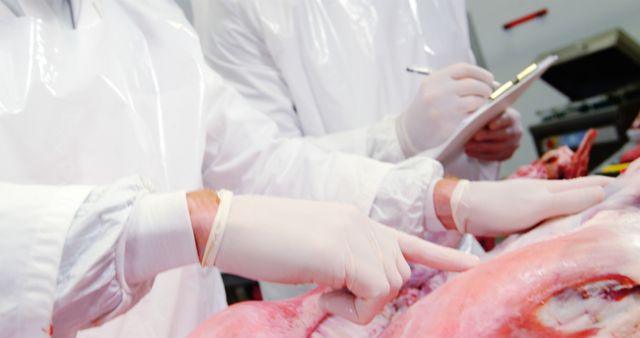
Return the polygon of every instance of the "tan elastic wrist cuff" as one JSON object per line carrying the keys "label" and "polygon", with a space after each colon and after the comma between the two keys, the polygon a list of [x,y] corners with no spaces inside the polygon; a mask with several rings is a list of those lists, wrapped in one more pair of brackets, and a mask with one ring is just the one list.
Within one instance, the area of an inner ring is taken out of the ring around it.
{"label": "tan elastic wrist cuff", "polygon": [[439,181],[436,186],[434,192],[434,206],[437,218],[447,230],[458,230],[455,222],[451,205],[451,199],[454,191],[459,181],[457,178],[452,177],[448,177]]}
{"label": "tan elastic wrist cuff", "polygon": [[219,190],[217,193],[219,200],[218,210],[215,216],[207,242],[201,264],[203,266],[212,266],[215,264],[216,258],[220,248],[227,222],[229,211],[231,207],[233,196],[233,192],[226,190]]}

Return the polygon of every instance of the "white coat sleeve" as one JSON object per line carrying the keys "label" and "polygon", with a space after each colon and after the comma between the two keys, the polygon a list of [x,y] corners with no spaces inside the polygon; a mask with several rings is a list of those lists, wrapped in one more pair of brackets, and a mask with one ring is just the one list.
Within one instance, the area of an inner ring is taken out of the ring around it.
{"label": "white coat sleeve", "polygon": [[66,235],[56,287],[53,315],[54,337],[67,337],[81,329],[99,325],[125,312],[136,304],[150,289],[156,275],[169,269],[197,263],[198,259],[188,211],[185,192],[178,192],[158,194],[150,192],[150,188],[142,179],[135,177],[121,180],[111,185],[93,189],[76,213]]}
{"label": "white coat sleeve", "polygon": [[500,175],[500,162],[492,161],[484,161],[470,157],[462,152],[460,155],[443,164],[446,174],[448,175],[475,181],[482,180],[497,180]]}
{"label": "white coat sleeve", "polygon": [[91,190],[91,187],[79,186],[61,188],[50,186],[31,186],[0,183],[0,265],[3,270],[0,274],[0,337],[49,337],[52,329],[51,317],[55,298],[56,280],[67,231],[77,210]]}
{"label": "white coat sleeve", "polygon": [[[283,78],[278,67],[271,56],[261,31],[260,18],[256,18],[247,8],[251,2],[233,1],[215,1],[193,0],[194,22],[199,34],[205,58],[209,65],[232,84],[253,106],[276,122],[281,135],[288,137],[302,137],[305,133],[299,122],[294,102],[288,86],[305,84],[287,84]],[[323,148],[370,157],[379,160],[394,163],[404,160],[404,155],[396,134],[394,116],[385,116],[374,125],[349,131],[309,138]]]}
{"label": "white coat sleeve", "polygon": [[225,188],[240,193],[255,193],[296,198],[342,202],[354,205],[380,222],[411,233],[420,235],[426,231],[428,222],[437,222],[433,209],[433,198],[430,190],[434,182],[442,176],[442,169],[439,163],[431,159],[419,156],[397,165],[381,162],[364,157],[335,151],[329,152],[305,138],[284,138],[279,135],[277,127],[270,118],[254,109],[228,84],[219,76],[211,71],[210,82],[207,86],[209,100],[203,103],[211,113],[208,123],[203,172],[204,185],[214,189]]}
{"label": "white coat sleeve", "polygon": [[[128,310],[149,290],[155,276],[161,271],[197,262],[197,255],[184,193],[150,194],[146,185],[138,178],[131,178],[103,187],[70,186],[66,187],[29,186],[0,184],[0,199],[5,199],[11,193],[11,209],[0,207],[0,222],[3,239],[12,232],[11,241],[1,247],[3,267],[24,272],[18,275],[4,274],[0,277],[0,284],[13,299],[7,300],[17,305],[17,309],[4,314],[5,309],[0,309],[0,333],[13,320],[17,320],[19,336],[37,336],[43,333],[57,337],[72,337],[80,329],[98,325]],[[12,285],[7,277],[26,283],[26,287]],[[32,311],[40,312],[40,320],[32,321]],[[6,250],[16,248],[13,253]],[[28,334],[38,331],[38,335]],[[25,228],[31,230],[18,232]]]}
{"label": "white coat sleeve", "polygon": [[99,325],[125,312],[136,304],[150,289],[156,274],[170,269],[198,262],[193,234],[184,192],[158,194],[150,192],[151,188],[142,179],[135,177],[121,180],[111,185],[93,189],[78,210],[69,227],[64,245],[56,287],[53,321],[55,337],[65,337],[81,329]]}

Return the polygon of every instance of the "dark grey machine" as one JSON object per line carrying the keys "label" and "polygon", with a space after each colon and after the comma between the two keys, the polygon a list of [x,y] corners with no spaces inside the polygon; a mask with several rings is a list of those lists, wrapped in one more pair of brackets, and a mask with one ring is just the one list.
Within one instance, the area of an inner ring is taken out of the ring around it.
{"label": "dark grey machine", "polygon": [[551,54],[559,55],[559,60],[541,77],[544,81],[569,98],[572,102],[566,106],[550,108],[537,113],[542,116],[542,123],[530,127],[539,156],[550,149],[565,145],[575,149],[588,128],[596,128],[599,134],[593,146],[591,154],[590,169],[595,167],[623,146],[628,140],[625,133],[640,109],[640,45],[620,29],[615,29],[573,43],[565,47],[544,53],[541,57]]}

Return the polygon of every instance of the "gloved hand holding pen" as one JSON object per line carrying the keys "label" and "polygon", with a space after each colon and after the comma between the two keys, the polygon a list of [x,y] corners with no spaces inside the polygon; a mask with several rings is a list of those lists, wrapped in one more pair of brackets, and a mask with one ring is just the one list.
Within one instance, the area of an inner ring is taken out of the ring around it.
{"label": "gloved hand holding pen", "polygon": [[[483,105],[491,93],[493,87],[499,86],[491,73],[477,66],[469,64],[459,63],[434,72],[428,69],[422,69],[407,67],[408,71],[430,76],[424,79],[416,96],[409,109],[397,118],[396,131],[402,148],[407,156],[411,156],[439,145],[448,137],[463,119]],[[522,128],[520,120],[520,114],[514,109],[510,108],[501,115],[492,121],[475,135],[465,146],[465,153],[471,157],[486,161],[502,161],[510,158],[517,149],[522,135]]]}
{"label": "gloved hand holding pen", "polygon": [[486,70],[472,64],[459,63],[434,72],[422,80],[419,90],[409,108],[403,113],[398,116],[396,123],[396,131],[405,155],[411,156],[441,144],[467,115],[475,111],[485,103],[492,91],[493,75]]}

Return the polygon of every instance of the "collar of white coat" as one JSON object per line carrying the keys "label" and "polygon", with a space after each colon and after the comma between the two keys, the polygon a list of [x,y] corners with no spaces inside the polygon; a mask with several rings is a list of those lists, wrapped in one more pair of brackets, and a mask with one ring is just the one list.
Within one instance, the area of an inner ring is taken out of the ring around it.
{"label": "collar of white coat", "polygon": [[13,12],[17,16],[23,15],[37,17],[46,21],[50,19],[67,23],[72,27],[76,28],[87,27],[96,24],[102,20],[103,0],[0,0],[0,8],[5,10],[1,12],[5,14]]}
{"label": "collar of white coat", "polygon": [[90,26],[102,20],[102,0],[68,0],[71,8],[74,28],[78,28],[83,27]]}

